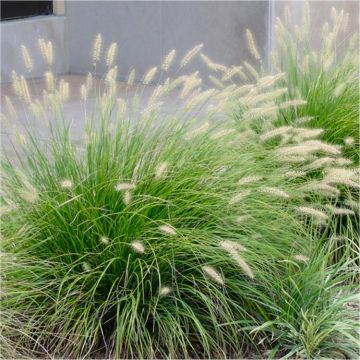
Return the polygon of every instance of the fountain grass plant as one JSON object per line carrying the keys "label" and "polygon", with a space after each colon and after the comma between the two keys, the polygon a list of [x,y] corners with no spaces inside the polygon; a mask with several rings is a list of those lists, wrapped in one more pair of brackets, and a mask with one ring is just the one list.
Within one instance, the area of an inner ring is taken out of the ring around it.
{"label": "fountain grass plant", "polygon": [[[306,351],[298,346],[301,336],[280,334],[279,320],[310,332],[302,302],[289,315],[283,298],[284,290],[294,297],[298,295],[291,285],[295,282],[307,284],[314,296],[319,295],[318,260],[313,263],[314,254],[322,245],[326,232],[338,217],[352,218],[355,214],[349,207],[334,211],[338,197],[346,195],[351,203],[350,189],[358,188],[355,170],[341,160],[341,148],[317,140],[318,135],[298,127],[275,128],[274,122],[280,109],[301,106],[302,101],[269,103],[268,98],[278,100],[284,93],[272,94],[264,84],[273,83],[284,75],[259,79],[257,84],[241,86],[226,85],[226,81],[239,73],[238,68],[226,70],[223,89],[203,89],[197,73],[170,78],[155,87],[144,108],[139,108],[143,85],[134,97],[118,97],[116,80],[117,68],[112,66],[117,46],[112,43],[105,58],[108,68],[104,89],[95,88],[91,74],[79,90],[85,107],[91,92],[96,94],[95,106],[87,113],[84,141],[79,144],[72,141],[70,123],[63,117],[62,104],[68,96],[68,84],[47,72],[43,102],[32,98],[24,78],[14,73],[14,89],[36,118],[47,121],[49,139],[45,142],[32,130],[17,135],[18,162],[5,156],[2,162],[2,219],[1,340],[4,357],[28,358],[38,356],[129,358],[238,358],[267,349],[273,344],[267,336],[268,325],[276,327],[277,346],[287,351],[294,344],[297,353],[313,357],[332,339],[334,332],[326,333],[317,344],[310,344],[311,337],[305,339]],[[181,105],[169,115],[164,114],[162,106],[170,92],[178,92]],[[39,45],[45,59],[51,66],[52,44],[40,39]],[[196,46],[180,60],[181,69],[200,52],[202,46]],[[315,164],[325,156],[330,156],[334,165],[325,170]],[[236,119],[225,115],[235,104],[244,104]],[[101,50],[101,35],[95,41],[93,59],[99,62]],[[165,76],[175,54],[170,51],[161,68]],[[143,78],[145,85],[153,80],[158,69],[152,68]],[[319,173],[317,179],[305,175],[314,168]],[[329,322],[340,314],[329,310]],[[352,339],[347,348],[356,349],[356,340]],[[129,74],[128,85],[133,84],[134,72]],[[30,68],[31,61],[24,55],[25,65]],[[320,307],[327,312],[326,298]],[[339,330],[338,337],[350,338]],[[351,270],[349,264],[338,272]],[[311,273],[315,281],[306,283]]]}
{"label": "fountain grass plant", "polygon": [[252,330],[253,333],[264,330],[268,333],[267,339],[272,339],[267,354],[269,358],[291,358],[295,356],[308,359],[318,358],[339,359],[346,358],[353,359],[357,358],[359,353],[359,340],[358,313],[354,310],[358,305],[358,297],[356,285],[349,285],[349,281],[357,274],[357,267],[354,260],[345,255],[336,264],[328,265],[334,255],[334,248],[338,245],[328,242],[325,246],[315,250],[310,261],[302,258],[302,262],[289,261],[287,274],[282,281],[273,280],[275,299],[269,299],[269,307],[274,306],[271,312],[275,315],[273,319]]}
{"label": "fountain grass plant", "polygon": [[277,18],[275,27],[277,48],[272,55],[274,71],[282,71],[286,73],[282,85],[288,87],[288,97],[293,98],[304,98],[308,103],[296,112],[287,112],[282,115],[281,123],[291,123],[298,117],[310,117],[306,122],[307,127],[323,128],[325,130],[322,136],[325,140],[345,146],[345,154],[358,164],[359,158],[359,72],[358,33],[349,34],[348,25],[350,15],[343,10],[337,11],[334,7],[330,9],[331,21],[324,22],[321,34],[313,32],[309,3],[304,4],[302,25],[294,25],[289,8],[285,7],[284,19]]}

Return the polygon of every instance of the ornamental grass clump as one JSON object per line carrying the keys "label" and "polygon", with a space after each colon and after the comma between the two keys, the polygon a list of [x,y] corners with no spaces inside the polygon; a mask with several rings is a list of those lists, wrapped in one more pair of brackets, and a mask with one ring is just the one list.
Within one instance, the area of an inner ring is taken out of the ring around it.
{"label": "ornamental grass clump", "polygon": [[350,34],[348,27],[350,14],[344,11],[331,8],[329,20],[324,22],[321,32],[314,31],[311,19],[310,5],[306,2],[301,24],[294,24],[290,10],[285,6],[284,17],[276,19],[275,29],[276,35],[276,48],[272,54],[273,69],[278,72],[282,71],[286,73],[286,77],[278,83],[288,88],[288,96],[293,99],[300,97],[306,100],[307,104],[296,111],[283,113],[281,123],[292,123],[298,117],[306,117],[306,127],[324,128],[322,138],[344,146],[345,154],[353,160],[358,163],[359,159],[358,149],[359,145],[359,64],[358,33]]}
{"label": "ornamental grass clump", "polygon": [[264,337],[271,340],[266,354],[268,358],[342,359],[346,358],[353,359],[358,358],[360,346],[358,320],[358,297],[356,285],[350,285],[353,277],[357,275],[357,267],[353,260],[349,259],[346,254],[339,258],[337,263],[330,266],[328,264],[334,254],[332,248],[336,247],[331,241],[324,247],[316,249],[310,258],[298,253],[288,262],[287,274],[280,281],[268,279],[273,287],[274,298],[268,298],[268,303],[274,318],[251,330],[253,334],[263,330],[269,335]]}
{"label": "ornamental grass clump", "polygon": [[[177,53],[173,51],[166,56],[162,67],[149,69],[133,97],[118,92],[114,62],[117,46],[111,43],[104,60],[102,53],[102,39],[100,35],[94,40],[93,65],[105,60],[108,71],[101,86],[89,74],[79,91],[86,113],[83,141],[73,141],[70,122],[64,117],[63,104],[69,96],[69,87],[65,81],[48,76],[41,100],[31,93],[23,76],[13,73],[15,94],[28,106],[34,121],[42,121],[47,127],[47,141],[32,128],[15,133],[17,160],[5,155],[2,164],[1,208],[3,217],[1,231],[2,254],[1,303],[1,345],[6,357],[32,357],[41,356],[123,358],[194,358],[245,357],[251,352],[259,352],[271,344],[265,330],[251,331],[274,318],[284,281],[299,272],[297,267],[289,269],[288,261],[306,262],[318,247],[333,218],[353,216],[333,210],[337,199],[329,198],[315,188],[315,194],[303,192],[303,187],[324,183],[343,192],[357,184],[353,170],[347,164],[324,171],[320,168],[317,179],[303,176],[307,164],[324,155],[337,159],[341,157],[341,149],[317,140],[316,134],[302,138],[296,125],[273,133],[279,108],[303,106],[303,102],[274,101],[284,93],[271,94],[270,104],[266,94],[269,78],[245,86],[228,83],[227,76],[221,89],[204,90],[198,72],[173,78],[165,76]],[[162,109],[168,96],[177,93],[180,105],[167,116]],[[199,44],[181,58],[180,67],[182,71],[203,48]],[[144,84],[153,83],[159,70],[165,80],[156,85],[148,99],[144,94]],[[40,48],[50,67],[53,58],[52,47],[43,39]],[[231,70],[210,63],[222,78]],[[241,112],[234,118],[228,116],[239,103],[243,104]],[[132,69],[127,82],[134,85],[135,73]],[[92,107],[89,100],[96,95]]]}

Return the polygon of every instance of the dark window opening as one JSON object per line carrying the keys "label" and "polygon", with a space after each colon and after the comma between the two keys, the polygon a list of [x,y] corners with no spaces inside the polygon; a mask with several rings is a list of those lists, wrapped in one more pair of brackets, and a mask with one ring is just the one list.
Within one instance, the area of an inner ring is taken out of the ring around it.
{"label": "dark window opening", "polygon": [[40,15],[49,15],[53,13],[53,1],[1,1],[1,20],[6,20],[15,19],[33,16]]}

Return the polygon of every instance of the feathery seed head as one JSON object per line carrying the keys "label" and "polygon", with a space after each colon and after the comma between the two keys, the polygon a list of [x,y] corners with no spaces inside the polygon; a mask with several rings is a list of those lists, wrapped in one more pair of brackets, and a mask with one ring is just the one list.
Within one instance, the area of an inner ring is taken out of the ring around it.
{"label": "feathery seed head", "polygon": [[152,67],[154,68],[149,69],[145,75],[143,79],[143,83],[144,85],[148,85],[154,78],[157,72],[157,67]]}
{"label": "feathery seed head", "polygon": [[159,296],[161,297],[166,296],[170,294],[172,290],[170,287],[166,286],[162,287],[159,290]]}
{"label": "feathery seed head", "polygon": [[301,206],[297,208],[297,210],[298,212],[304,215],[312,217],[312,218],[320,223],[323,223],[327,221],[328,219],[328,215],[325,213],[321,211],[310,207]]}
{"label": "feathery seed head", "polygon": [[89,92],[92,89],[93,85],[93,77],[91,73],[89,72],[86,77],[85,83],[86,87],[88,90]]}
{"label": "feathery seed head", "polygon": [[109,238],[106,236],[101,236],[100,238],[100,242],[105,245],[108,245],[109,243]]}
{"label": "feathery seed head", "polygon": [[309,164],[303,167],[306,170],[312,170],[319,169],[327,165],[334,163],[335,159],[330,157],[322,157],[315,160]]}
{"label": "feathery seed head", "polygon": [[339,155],[341,152],[339,146],[333,145],[328,144],[318,140],[308,140],[304,142],[296,145],[292,145],[284,146],[276,150],[277,154],[281,156],[305,156],[310,155],[317,152],[322,152],[327,153],[333,155]]}
{"label": "feathery seed head", "polygon": [[296,260],[303,262],[307,262],[309,261],[309,257],[306,256],[301,254],[297,254],[299,255],[295,255],[293,258]]}
{"label": "feathery seed head", "polygon": [[334,91],[333,94],[334,97],[338,97],[343,94],[344,90],[346,89],[346,85],[348,85],[344,82],[338,85],[337,86]]}
{"label": "feathery seed head", "polygon": [[159,227],[159,231],[163,233],[164,234],[169,235],[171,236],[176,235],[176,229],[173,227],[169,225],[162,225],[160,226]]}
{"label": "feathery seed head", "polygon": [[180,98],[184,98],[194,89],[202,83],[202,80],[199,78],[194,73],[194,75],[187,77],[186,78],[184,82],[183,87],[180,94]]}
{"label": "feathery seed head", "polygon": [[123,199],[125,205],[129,205],[132,199],[132,195],[130,191],[125,191]]}
{"label": "feathery seed head", "polygon": [[276,197],[285,198],[290,198],[290,195],[288,194],[284,191],[274,187],[264,187],[260,188],[260,191],[267,194],[272,195]]}
{"label": "feathery seed head", "polygon": [[46,86],[47,90],[51,92],[54,91],[55,87],[55,79],[53,73],[48,71],[44,75],[46,83]]}
{"label": "feathery seed head", "polygon": [[129,73],[128,77],[127,82],[128,85],[132,85],[134,84],[135,76],[135,69],[132,69]]}
{"label": "feathery seed head", "polygon": [[232,241],[222,241],[219,246],[222,246],[224,250],[228,252],[231,257],[232,257],[242,270],[249,278],[253,279],[254,275],[250,267],[239,253],[239,251],[244,251],[244,248],[240,245]]}
{"label": "feathery seed head", "polygon": [[223,278],[220,273],[210,266],[202,266],[202,269],[205,275],[216,283],[222,286],[224,286],[225,283]]}
{"label": "feathery seed head", "polygon": [[344,143],[348,146],[350,146],[354,145],[355,141],[353,137],[347,137],[344,139]]}
{"label": "feathery seed head", "polygon": [[251,54],[256,60],[260,60],[261,58],[256,45],[252,32],[248,29],[246,29],[246,36],[249,50]]}
{"label": "feathery seed head", "polygon": [[224,130],[220,130],[210,135],[210,139],[212,140],[216,140],[227,136],[234,133],[237,130],[233,129],[222,129]]}
{"label": "feathery seed head", "polygon": [[231,205],[235,204],[239,202],[244,198],[248,196],[251,192],[250,190],[246,190],[233,196],[229,201],[229,205]]}
{"label": "feathery seed head", "polygon": [[61,79],[59,83],[59,95],[62,102],[66,102],[69,98],[70,92],[69,83],[65,81],[63,80],[65,79]]}
{"label": "feathery seed head", "polygon": [[318,129],[300,128],[295,128],[292,130],[295,135],[296,135],[299,142],[303,141],[308,139],[315,138],[319,137],[324,131],[323,129]]}
{"label": "feathery seed head", "polygon": [[263,179],[263,177],[254,175],[252,176],[248,176],[241,178],[238,182],[239,185],[244,185],[253,183],[259,181]]}
{"label": "feathery seed head", "polygon": [[216,91],[215,89],[209,89],[202,92],[201,92],[193,97],[188,101],[186,103],[185,108],[188,109],[193,109],[200,104],[202,105],[212,97],[215,95]]}
{"label": "feathery seed head", "polygon": [[212,61],[209,57],[202,53],[200,55],[201,58],[209,68],[210,70],[215,71],[215,72],[220,71],[224,73],[228,71],[228,68],[225,66],[221,64],[218,64]]}
{"label": "feathery seed head", "polygon": [[22,44],[21,47],[22,56],[24,65],[28,72],[32,71],[33,67],[33,63],[30,55],[26,46]]}
{"label": "feathery seed head", "polygon": [[257,85],[258,87],[263,89],[273,85],[274,84],[285,77],[286,73],[282,72],[283,73],[280,73],[273,75],[266,76],[261,78],[257,81]]}
{"label": "feathery seed head", "polygon": [[180,63],[180,68],[182,68],[186,66],[201,50],[203,48],[203,44],[198,44],[200,45],[197,45],[193,48],[188,51],[182,59]]}
{"label": "feathery seed head", "polygon": [[14,119],[18,118],[17,117],[17,113],[13,104],[11,100],[8,96],[5,96],[5,101],[6,109],[9,115]]}
{"label": "feathery seed head", "polygon": [[306,192],[316,192],[322,195],[326,196],[335,197],[340,195],[340,191],[335,187],[329,185],[323,182],[316,182],[312,183],[309,183],[303,186],[302,190]]}
{"label": "feathery seed head", "polygon": [[69,189],[73,187],[73,183],[72,181],[68,179],[65,179],[60,182],[60,187],[64,189]]}
{"label": "feathery seed head", "polygon": [[291,126],[283,126],[266,132],[259,136],[261,141],[266,141],[274,138],[275,137],[282,136],[288,133],[292,128]]}
{"label": "feathery seed head", "polygon": [[106,64],[108,67],[112,66],[113,63],[116,55],[117,49],[117,43],[113,42],[109,47],[107,53],[106,62]]}
{"label": "feathery seed head", "polygon": [[221,79],[223,82],[231,80],[234,76],[241,72],[242,68],[241,66],[233,66],[227,70]]}
{"label": "feathery seed head", "polygon": [[105,79],[105,80],[107,83],[111,83],[115,82],[117,78],[117,74],[118,70],[117,66],[113,66],[115,67],[110,68],[106,74]]}
{"label": "feathery seed head", "polygon": [[298,125],[301,125],[309,122],[315,118],[312,116],[303,116],[305,117],[298,118],[294,120],[294,123]]}
{"label": "feathery seed head", "polygon": [[338,180],[346,179],[347,180],[353,180],[356,178],[356,174],[354,170],[353,169],[333,167],[331,168],[327,168],[325,172],[325,176],[324,181],[329,181],[327,182],[334,180],[335,183]]}
{"label": "feathery seed head", "polygon": [[38,41],[38,46],[40,50],[41,56],[42,54],[43,59],[46,59],[46,55],[47,47],[46,42],[43,38],[39,38]]}
{"label": "feathery seed head", "polygon": [[117,106],[118,114],[120,115],[124,115],[126,112],[126,101],[122,98],[118,98],[117,101]]}
{"label": "feathery seed head", "polygon": [[260,78],[259,77],[259,74],[257,70],[250,64],[247,62],[243,62],[243,64],[247,70],[250,74],[252,76],[256,79]]}
{"label": "feathery seed head", "polygon": [[102,35],[98,33],[94,41],[93,48],[92,58],[95,65],[100,59],[102,46]]}
{"label": "feathery seed head", "polygon": [[209,126],[210,126],[208,122],[205,122],[204,124],[197,128],[186,133],[185,137],[188,141],[189,140],[199,135],[204,133],[208,130]]}
{"label": "feathery seed head", "polygon": [[50,40],[47,44],[46,55],[47,63],[50,65],[54,64],[53,63],[54,58],[53,55],[53,45],[51,41]]}
{"label": "feathery seed head", "polygon": [[247,214],[243,215],[241,215],[236,217],[235,220],[236,223],[238,224],[242,224],[251,219],[251,215]]}
{"label": "feathery seed head", "polygon": [[293,178],[302,177],[306,176],[306,172],[304,171],[289,171],[284,174],[284,176],[287,178],[291,178],[289,179]]}
{"label": "feathery seed head", "polygon": [[134,190],[136,187],[136,185],[132,183],[119,183],[115,186],[115,190],[119,192],[121,191]]}
{"label": "feathery seed head", "polygon": [[83,101],[86,101],[87,99],[88,93],[87,88],[85,84],[82,84],[80,88],[80,96]]}
{"label": "feathery seed head", "polygon": [[230,253],[230,252],[237,251],[246,251],[246,248],[240,244],[237,243],[237,242],[229,240],[224,240],[220,242],[220,246]]}
{"label": "feathery seed head", "polygon": [[217,88],[222,89],[224,88],[224,84],[217,78],[211,75],[209,75],[208,78]]}
{"label": "feathery seed head", "polygon": [[278,110],[278,107],[272,103],[268,103],[270,104],[264,104],[263,106],[255,108],[252,108],[243,113],[243,117],[247,120],[254,120],[262,117],[275,118],[277,114]]}
{"label": "feathery seed head", "polygon": [[29,90],[26,79],[25,80],[24,76],[21,76],[20,79],[20,96],[23,100],[25,103],[30,104],[31,102],[31,98]]}
{"label": "feathery seed head", "polygon": [[333,207],[329,205],[326,207],[333,213],[331,214],[342,216],[354,216],[355,214],[356,213],[352,210],[347,208]]}
{"label": "feathery seed head", "polygon": [[83,271],[86,272],[90,272],[92,269],[89,263],[85,262],[83,262],[82,265]]}
{"label": "feathery seed head", "polygon": [[280,110],[281,109],[286,109],[290,107],[295,107],[302,106],[306,104],[307,104],[307,102],[306,100],[298,99],[293,99],[295,100],[291,100],[283,102],[279,105]]}
{"label": "feathery seed head", "polygon": [[155,179],[160,179],[166,176],[167,170],[168,172],[169,163],[165,161],[165,162],[160,163],[157,167],[155,171]]}
{"label": "feathery seed head", "polygon": [[335,164],[338,166],[347,166],[352,164],[352,161],[349,159],[341,157],[335,159]]}
{"label": "feathery seed head", "polygon": [[36,188],[26,181],[25,187],[19,194],[21,198],[27,202],[31,203],[35,203],[38,200],[39,196],[38,192]]}
{"label": "feathery seed head", "polygon": [[176,50],[174,49],[170,51],[165,58],[161,67],[162,70],[167,71],[170,67],[174,59],[176,54]]}
{"label": "feathery seed head", "polygon": [[132,242],[131,241],[130,245],[135,252],[139,254],[143,254],[145,252],[145,248],[143,244],[142,243],[142,242],[136,240]]}

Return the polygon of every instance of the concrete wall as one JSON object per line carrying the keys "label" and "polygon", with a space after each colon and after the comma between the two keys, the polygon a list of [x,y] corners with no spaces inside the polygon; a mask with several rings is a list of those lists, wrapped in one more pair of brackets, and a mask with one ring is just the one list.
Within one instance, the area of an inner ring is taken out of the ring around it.
{"label": "concrete wall", "polygon": [[[65,16],[55,16],[39,17],[1,22],[1,81],[7,83],[10,79],[10,75],[12,68],[19,72],[24,72],[19,46],[24,43],[33,55],[36,66],[32,77],[42,76],[46,68],[40,57],[37,47],[37,37],[43,37],[54,42],[56,57],[54,72],[83,74],[94,70],[91,63],[91,51],[94,38],[97,33],[102,32],[106,46],[115,41],[119,44],[118,61],[120,79],[126,78],[130,68],[135,67],[138,72],[136,77],[139,81],[150,67],[160,65],[165,55],[174,48],[178,51],[178,59],[195,44],[204,43],[204,50],[214,61],[228,65],[238,64],[249,58],[244,32],[247,27],[251,28],[266,63],[269,52],[275,43],[272,29],[276,18],[283,13],[284,5],[288,5],[292,11],[294,22],[299,23],[301,19],[304,1],[283,1],[277,0],[257,1],[103,1],[65,1]],[[310,1],[313,20],[312,32],[316,33],[321,31],[322,22],[328,18],[331,5],[350,12],[349,31],[359,31],[359,1]],[[198,59],[186,70],[199,69],[206,75],[206,66]],[[97,72],[102,73],[106,68],[102,65],[97,68]]]}
{"label": "concrete wall", "polygon": [[[309,5],[311,20],[310,28],[312,33],[314,34],[314,38],[313,47],[321,47],[321,40],[319,35],[321,34],[323,24],[326,20],[331,24],[330,12],[332,7],[336,7],[338,14],[342,9],[350,14],[349,18],[348,31],[344,36],[346,37],[355,32],[359,33],[359,18],[360,2],[356,0],[352,0],[334,1],[325,0],[321,1],[309,1]],[[284,8],[288,7],[292,16],[293,23],[301,26],[301,24],[305,1],[279,1],[273,0],[270,10],[272,21],[272,26],[269,26],[271,30],[269,34],[271,38],[270,42],[273,49],[276,45],[276,42],[274,36],[273,27],[276,17],[281,17],[283,20]],[[341,50],[341,39],[340,37],[338,42]]]}
{"label": "concrete wall", "polygon": [[67,38],[65,16],[38,16],[25,19],[20,19],[5,21],[1,22],[1,82],[4,83],[11,81],[11,71],[14,70],[19,73],[27,73],[24,67],[20,48],[22,44],[26,45],[33,59],[34,69],[27,77],[41,77],[48,68],[42,58],[38,48],[37,40],[42,37],[53,42],[55,55],[56,53],[53,69],[54,73],[65,73],[69,71]]}
{"label": "concrete wall", "polygon": [[[185,1],[138,2],[128,1],[115,2],[111,1],[92,2],[88,1],[72,1],[67,3],[66,13],[69,34],[73,34],[69,38],[70,71],[83,73],[92,69],[90,55],[94,37],[100,31],[107,45],[115,40],[119,45],[119,49],[117,61],[119,68],[120,77],[125,78],[131,67],[135,67],[138,72],[138,80],[151,66],[158,66],[169,51],[175,48],[180,59],[190,48],[200,43],[204,43],[204,51],[215,61],[228,65],[236,64],[248,58],[248,52],[244,36],[244,32],[247,27],[251,27],[262,54],[266,54],[267,39],[268,13],[269,1],[247,1],[237,2],[217,1],[211,2]],[[196,61],[190,68],[203,70],[207,69],[201,61]],[[97,70],[101,71],[105,70],[101,66]]]}

